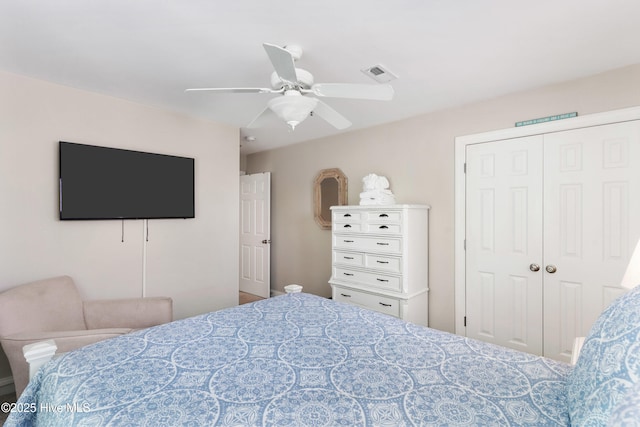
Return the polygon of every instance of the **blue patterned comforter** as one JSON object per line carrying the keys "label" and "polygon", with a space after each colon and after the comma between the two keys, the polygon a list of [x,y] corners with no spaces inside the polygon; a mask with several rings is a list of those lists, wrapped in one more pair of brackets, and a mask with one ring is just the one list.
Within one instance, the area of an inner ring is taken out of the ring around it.
{"label": "blue patterned comforter", "polygon": [[568,425],[565,384],[570,371],[569,365],[400,321],[402,320],[308,294],[290,294],[166,324],[97,343],[58,357],[41,369],[28,386],[5,425],[124,426],[141,425],[298,426],[507,425]]}

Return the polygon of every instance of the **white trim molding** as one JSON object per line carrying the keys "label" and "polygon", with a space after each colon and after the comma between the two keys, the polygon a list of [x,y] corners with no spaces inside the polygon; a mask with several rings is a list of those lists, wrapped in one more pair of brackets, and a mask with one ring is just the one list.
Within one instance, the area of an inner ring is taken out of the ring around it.
{"label": "white trim molding", "polygon": [[10,394],[15,392],[15,388],[14,381],[12,376],[1,378],[0,379],[0,396]]}
{"label": "white trim molding", "polygon": [[461,335],[466,335],[465,318],[466,314],[465,261],[465,245],[466,227],[465,222],[466,200],[465,196],[466,190],[465,174],[466,150],[468,145],[550,133],[635,120],[640,120],[640,106],[600,113],[597,113],[561,120],[470,135],[455,137],[455,144],[454,170],[455,178],[455,241],[454,245],[455,281],[455,333]]}

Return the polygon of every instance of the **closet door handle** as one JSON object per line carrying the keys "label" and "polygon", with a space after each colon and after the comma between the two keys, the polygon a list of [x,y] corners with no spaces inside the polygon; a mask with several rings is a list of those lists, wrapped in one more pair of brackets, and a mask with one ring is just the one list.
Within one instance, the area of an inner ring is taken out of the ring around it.
{"label": "closet door handle", "polygon": [[534,272],[536,272],[540,270],[540,266],[538,264],[532,263],[531,265],[530,263],[529,269]]}
{"label": "closet door handle", "polygon": [[557,270],[556,266],[554,265],[547,265],[545,268],[546,271],[551,274],[555,273]]}

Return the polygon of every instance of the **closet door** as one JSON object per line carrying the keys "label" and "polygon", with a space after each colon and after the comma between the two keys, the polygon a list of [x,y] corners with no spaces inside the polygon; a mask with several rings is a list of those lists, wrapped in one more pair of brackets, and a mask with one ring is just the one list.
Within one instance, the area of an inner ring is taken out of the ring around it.
{"label": "closet door", "polygon": [[542,172],[543,150],[543,136],[534,136],[466,146],[466,316],[467,336],[535,354],[543,354],[543,337],[542,300],[543,296],[542,249],[543,224],[542,203],[543,179]]}
{"label": "closet door", "polygon": [[632,251],[640,236],[640,120],[472,145],[467,147],[466,204],[466,309],[468,336],[559,360],[570,361],[574,337],[586,335],[596,319],[611,301],[624,292],[619,285]]}
{"label": "closet door", "polygon": [[544,287],[544,355],[559,360],[569,361],[574,338],[585,335],[604,308],[623,292],[619,285],[634,246],[640,235],[640,122],[634,121],[548,134],[544,136]]}

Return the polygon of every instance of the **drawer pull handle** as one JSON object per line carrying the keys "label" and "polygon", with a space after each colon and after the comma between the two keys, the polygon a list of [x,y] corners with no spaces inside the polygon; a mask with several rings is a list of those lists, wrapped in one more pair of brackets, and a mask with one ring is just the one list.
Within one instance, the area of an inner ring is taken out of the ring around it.
{"label": "drawer pull handle", "polygon": [[384,279],[376,278],[377,281],[382,282],[389,282],[389,281],[388,279]]}
{"label": "drawer pull handle", "polygon": [[389,227],[385,225],[381,225],[380,227],[379,225],[379,229],[388,229]]}
{"label": "drawer pull handle", "polygon": [[389,264],[389,262],[387,261],[383,261],[377,260],[376,262],[380,264]]}
{"label": "drawer pull handle", "polygon": [[339,294],[344,297],[349,298],[351,297],[351,295],[343,293]]}
{"label": "drawer pull handle", "polygon": [[347,213],[342,216],[346,217],[351,217],[351,214]]}
{"label": "drawer pull handle", "polygon": [[353,273],[349,273],[343,272],[344,275],[349,276],[354,276],[354,275]]}
{"label": "drawer pull handle", "polygon": [[383,213],[378,216],[381,218],[388,218],[388,214]]}
{"label": "drawer pull handle", "polygon": [[351,240],[343,240],[344,243],[352,243],[355,241]]}
{"label": "drawer pull handle", "polygon": [[347,260],[353,260],[354,258],[355,257],[344,256],[343,258]]}
{"label": "drawer pull handle", "polygon": [[349,224],[346,224],[342,227],[346,228],[350,228],[353,227]]}
{"label": "drawer pull handle", "polygon": [[384,246],[388,246],[389,244],[390,243],[380,242],[375,243],[378,245]]}
{"label": "drawer pull handle", "polygon": [[391,307],[391,304],[387,304],[385,303],[379,302],[379,304],[385,307]]}

